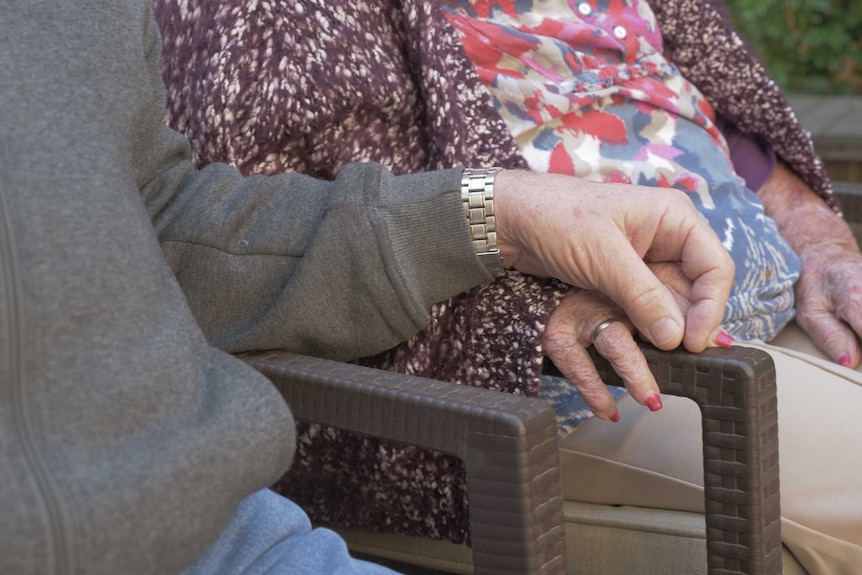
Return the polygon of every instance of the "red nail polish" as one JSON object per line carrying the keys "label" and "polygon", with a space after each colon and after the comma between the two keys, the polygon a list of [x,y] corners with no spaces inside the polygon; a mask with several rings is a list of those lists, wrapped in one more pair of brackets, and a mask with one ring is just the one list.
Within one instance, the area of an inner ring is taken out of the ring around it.
{"label": "red nail polish", "polygon": [[849,367],[851,363],[851,358],[849,354],[843,354],[838,360],[839,365],[846,367]]}
{"label": "red nail polish", "polygon": [[721,331],[716,337],[716,344],[721,347],[726,349],[731,347],[735,341],[735,339],[724,331]]}
{"label": "red nail polish", "polygon": [[613,422],[616,423],[620,421],[620,416],[618,410],[614,410],[616,411],[611,415],[609,419]]}
{"label": "red nail polish", "polygon": [[651,396],[647,398],[645,402],[650,411],[655,412],[661,409],[663,405],[659,395],[657,394]]}

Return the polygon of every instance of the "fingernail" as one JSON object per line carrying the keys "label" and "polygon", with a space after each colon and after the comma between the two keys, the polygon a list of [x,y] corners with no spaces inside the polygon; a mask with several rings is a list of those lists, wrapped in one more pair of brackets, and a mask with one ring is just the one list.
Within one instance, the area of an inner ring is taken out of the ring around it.
{"label": "fingernail", "polygon": [[655,412],[661,409],[663,405],[659,395],[655,394],[648,397],[645,402],[650,411]]}
{"label": "fingernail", "polygon": [[849,354],[843,354],[838,360],[838,364],[845,367],[849,367],[851,363],[851,358]]}
{"label": "fingernail", "polygon": [[609,419],[613,422],[616,423],[620,421],[620,416],[618,410],[614,410],[616,411],[611,415]]}
{"label": "fingernail", "polygon": [[665,317],[657,322],[651,327],[650,332],[652,336],[654,344],[660,347],[667,345],[678,339],[681,331],[681,327],[676,321],[669,317]]}
{"label": "fingernail", "polygon": [[735,341],[735,339],[724,331],[722,331],[716,336],[715,341],[717,345],[723,348],[728,349],[732,346]]}

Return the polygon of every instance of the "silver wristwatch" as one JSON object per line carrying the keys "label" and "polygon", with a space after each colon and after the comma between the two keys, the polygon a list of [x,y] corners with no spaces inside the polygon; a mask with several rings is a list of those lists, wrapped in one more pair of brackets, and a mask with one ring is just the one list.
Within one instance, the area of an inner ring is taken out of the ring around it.
{"label": "silver wristwatch", "polygon": [[503,170],[498,167],[490,168],[468,168],[464,169],[461,181],[461,197],[465,213],[470,229],[471,236],[476,253],[488,271],[496,277],[504,275],[503,259],[497,246],[495,214],[494,209],[494,182],[496,174]]}

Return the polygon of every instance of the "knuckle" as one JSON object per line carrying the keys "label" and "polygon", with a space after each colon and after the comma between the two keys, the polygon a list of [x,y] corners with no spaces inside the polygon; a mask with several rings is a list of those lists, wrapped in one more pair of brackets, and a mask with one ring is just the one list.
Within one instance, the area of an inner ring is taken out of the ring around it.
{"label": "knuckle", "polygon": [[566,340],[566,331],[557,324],[549,323],[545,330],[542,338],[543,346],[547,349],[559,350],[559,348],[564,347],[564,343]]}
{"label": "knuckle", "polygon": [[684,192],[675,188],[660,188],[666,196],[668,202],[676,203],[680,203],[685,206],[686,209],[694,209],[692,203]]}
{"label": "knuckle", "polygon": [[615,371],[627,381],[635,381],[650,378],[650,373],[645,358],[637,345],[631,332],[625,326],[613,324],[617,329],[609,329],[605,331],[597,344],[598,351],[610,361]]}
{"label": "knuckle", "polygon": [[842,298],[856,300],[862,293],[862,278],[859,277],[856,270],[848,269],[842,269],[834,280],[826,283],[840,288],[835,290]]}
{"label": "knuckle", "polygon": [[844,336],[840,333],[832,332],[824,335],[821,341],[821,346],[825,351],[834,350],[841,350],[844,348],[843,341],[842,342]]}
{"label": "knuckle", "polygon": [[553,359],[562,370],[563,365],[567,364],[571,362],[572,350],[572,346],[565,341],[559,338],[548,338],[547,333],[542,343],[544,353]]}
{"label": "knuckle", "polygon": [[632,334],[617,321],[612,324],[600,334],[595,343],[601,348],[602,355],[608,356],[610,355],[617,356],[620,352],[631,348],[631,344],[633,344]]}
{"label": "knuckle", "polygon": [[859,319],[862,314],[862,297],[855,297],[843,299],[838,308],[838,311],[842,318],[855,321]]}
{"label": "knuckle", "polygon": [[823,311],[813,308],[810,306],[803,306],[801,305],[797,307],[796,320],[798,324],[807,330],[815,329],[820,321],[818,321],[823,315]]}

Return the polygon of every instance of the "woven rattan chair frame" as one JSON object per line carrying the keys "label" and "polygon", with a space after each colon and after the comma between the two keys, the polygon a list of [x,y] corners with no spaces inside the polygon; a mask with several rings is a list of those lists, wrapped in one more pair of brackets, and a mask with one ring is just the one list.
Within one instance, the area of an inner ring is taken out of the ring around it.
{"label": "woven rattan chair frame", "polygon": [[[282,352],[243,354],[244,359],[268,376],[283,394],[297,418],[450,453],[463,460],[466,470],[474,567],[476,574],[563,574],[566,562],[562,495],[554,413],[547,403],[534,399]],[[777,425],[774,367],[768,355],[758,350],[738,347],[731,350],[709,351],[700,355],[644,349],[663,392],[693,398],[703,411],[708,560],[711,573],[779,574],[781,570],[778,484]],[[611,384],[619,383],[607,362],[596,357],[602,376]]]}
{"label": "woven rattan chair frame", "polygon": [[[450,453],[462,459],[466,469],[474,568],[476,574],[556,574],[565,572],[566,559],[562,495],[556,439],[556,419],[549,405],[539,400],[277,351],[242,354],[241,357],[272,379],[299,419]],[[728,350],[709,350],[701,354],[642,348],[663,393],[688,397],[699,405],[703,416],[704,474],[709,575],[780,575],[781,554],[776,383],[773,362],[766,352],[741,346]],[[837,183],[846,219],[862,223],[862,186]],[[622,383],[605,359],[593,353],[600,374],[610,386]]]}

